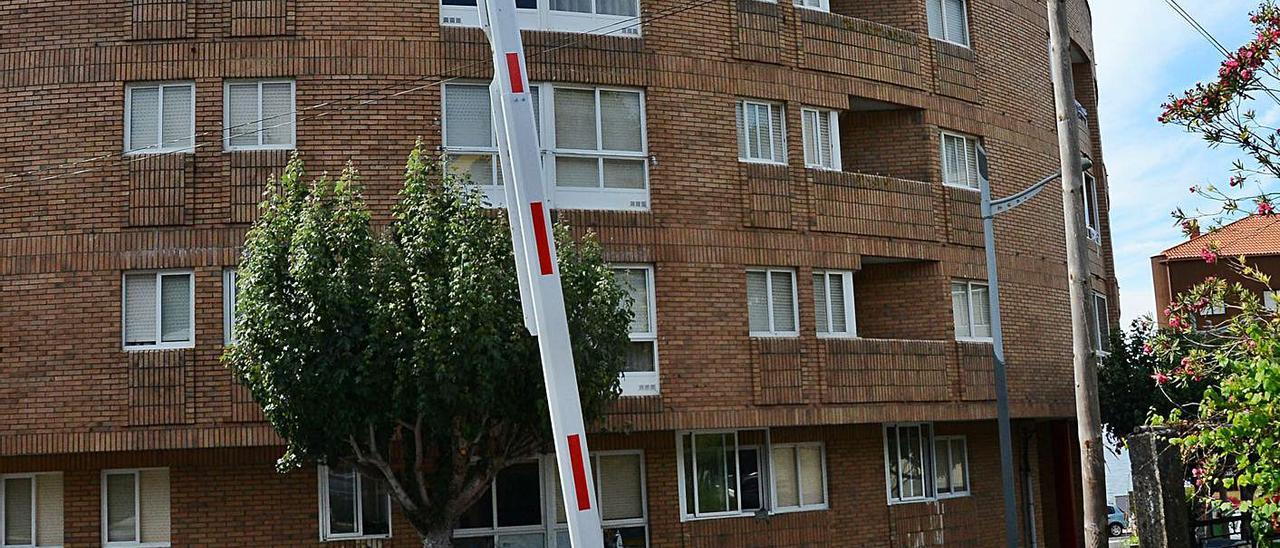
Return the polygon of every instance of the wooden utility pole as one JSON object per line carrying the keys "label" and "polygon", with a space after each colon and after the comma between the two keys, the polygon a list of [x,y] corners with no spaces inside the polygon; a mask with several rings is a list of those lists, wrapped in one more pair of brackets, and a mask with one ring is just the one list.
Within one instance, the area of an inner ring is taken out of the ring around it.
{"label": "wooden utility pole", "polygon": [[1075,106],[1066,0],[1047,0],[1050,43],[1050,61],[1054,90],[1062,174],[1067,263],[1070,301],[1077,426],[1082,466],[1084,539],[1086,548],[1107,548],[1108,542],[1104,457],[1097,385],[1095,345],[1091,343],[1090,321],[1093,316],[1093,302],[1090,284],[1083,213],[1084,183],[1078,137],[1080,128]]}

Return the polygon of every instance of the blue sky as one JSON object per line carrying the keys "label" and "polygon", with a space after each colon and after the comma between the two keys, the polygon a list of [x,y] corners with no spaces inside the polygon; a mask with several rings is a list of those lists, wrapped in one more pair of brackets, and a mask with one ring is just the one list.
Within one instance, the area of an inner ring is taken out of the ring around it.
{"label": "blue sky", "polygon": [[[1221,55],[1162,0],[1092,0],[1092,4],[1103,151],[1109,175],[1111,205],[1110,220],[1121,299],[1121,308],[1126,328],[1130,320],[1155,310],[1149,257],[1184,239],[1169,214],[1176,206],[1194,210],[1197,202],[1187,189],[1194,184],[1226,181],[1232,161],[1239,156],[1233,149],[1210,150],[1199,137],[1155,121],[1167,96],[1193,86],[1197,82],[1215,77]],[[1251,29],[1247,14],[1258,6],[1258,0],[1217,0],[1210,2],[1183,0],[1179,3],[1231,51],[1248,40]]]}

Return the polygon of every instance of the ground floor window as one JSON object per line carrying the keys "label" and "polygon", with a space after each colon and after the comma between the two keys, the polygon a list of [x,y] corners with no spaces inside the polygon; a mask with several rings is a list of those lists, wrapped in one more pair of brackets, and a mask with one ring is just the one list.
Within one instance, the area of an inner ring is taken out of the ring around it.
{"label": "ground floor window", "polygon": [[109,470],[102,473],[102,536],[104,546],[138,546],[161,547],[170,545],[170,507],[169,470],[162,468],[147,469]]}
{"label": "ground floor window", "polygon": [[969,491],[967,448],[966,439],[962,436],[935,436],[932,423],[901,423],[884,425],[885,467],[888,500],[891,504],[912,502],[967,495]]}
{"label": "ground floor window", "polygon": [[[535,460],[512,465],[500,472],[482,498],[464,515],[455,532],[454,547],[462,548],[569,548],[570,544],[556,463],[554,455],[545,455]],[[638,548],[648,546],[647,511],[643,456],[641,451],[604,451],[592,453],[592,466],[602,522],[605,545],[610,548]]]}
{"label": "ground floor window", "polygon": [[683,432],[678,435],[678,463],[681,516],[686,520],[751,515],[761,511],[773,513],[826,509],[826,483],[824,447],[821,442],[772,444],[767,430],[743,430],[739,431],[717,431]]}
{"label": "ground floor window", "polygon": [[0,475],[0,547],[29,547],[62,546],[63,540],[62,473],[39,473],[35,474],[14,474]]}
{"label": "ground floor window", "polygon": [[391,536],[390,516],[391,512],[389,492],[384,481],[360,472],[352,467],[332,467],[322,466],[319,473],[321,540],[340,540],[366,538],[387,538]]}

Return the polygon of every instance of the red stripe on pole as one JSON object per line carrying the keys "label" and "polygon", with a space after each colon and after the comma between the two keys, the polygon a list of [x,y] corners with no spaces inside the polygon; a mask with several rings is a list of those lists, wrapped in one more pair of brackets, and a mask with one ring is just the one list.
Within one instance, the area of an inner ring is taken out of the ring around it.
{"label": "red stripe on pole", "polygon": [[524,86],[520,66],[519,57],[517,53],[506,53],[507,67],[511,84],[511,91],[514,93],[524,93]]}
{"label": "red stripe on pole", "polygon": [[541,202],[531,202],[531,208],[533,225],[539,261],[540,269],[542,275],[549,275],[553,273],[553,268],[548,237],[546,222]]}
{"label": "red stripe on pole", "polygon": [[573,434],[568,436],[568,440],[571,463],[578,510],[583,511],[590,509],[589,489],[584,464],[583,454],[579,435]]}

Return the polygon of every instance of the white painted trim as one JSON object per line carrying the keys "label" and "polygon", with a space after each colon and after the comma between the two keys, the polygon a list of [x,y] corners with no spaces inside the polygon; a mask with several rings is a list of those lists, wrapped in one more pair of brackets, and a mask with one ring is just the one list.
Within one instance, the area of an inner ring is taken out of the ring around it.
{"label": "white painted trim", "polygon": [[[296,80],[288,78],[263,78],[261,79],[235,79],[225,80],[223,84],[223,139],[224,151],[277,150],[296,150]],[[232,129],[230,119],[229,91],[232,85],[244,85],[246,84],[256,84],[257,90],[256,104],[257,108],[257,115],[254,122],[258,128],[253,134],[256,138],[258,145],[231,145]],[[289,112],[285,116],[289,118],[290,132],[290,139],[288,144],[261,144],[267,129],[284,125],[283,116],[277,115],[269,120],[263,118],[263,84],[278,84],[287,82],[290,86],[290,96],[291,104]]]}
{"label": "white painted trim", "polygon": [[964,4],[961,9],[965,12],[964,17],[960,19],[963,21],[963,33],[967,42],[962,42],[952,39],[947,27],[947,12],[946,1],[942,0],[938,4],[942,12],[940,15],[942,37],[929,35],[932,39],[962,47],[967,49],[971,49],[971,37],[969,19],[969,8],[967,0],[959,0]]}
{"label": "white painted trim", "polygon": [[[787,449],[793,451],[793,458],[795,466],[795,476],[797,484],[797,495],[799,506],[781,506],[777,505],[775,474],[770,473],[770,512],[776,514],[816,511],[824,511],[830,508],[825,442],[800,442],[772,444],[768,454],[770,472],[776,469],[773,452],[779,449]],[[820,469],[822,484],[823,502],[818,504],[803,504],[805,500],[799,456],[799,449],[807,447],[818,447],[820,454]]]}
{"label": "white painted trim", "polygon": [[[696,483],[694,483],[693,504],[693,513],[688,507],[686,500],[685,477],[688,472],[684,467],[684,452],[682,440],[683,436],[687,435],[691,436],[691,448],[696,454],[696,436],[733,434],[734,455],[735,465],[740,470],[735,475],[737,493],[741,494],[741,477],[738,452],[741,446],[738,442],[738,429],[710,429],[706,430],[680,430],[676,432],[678,494],[680,510],[680,522],[743,517],[750,517],[754,513],[741,511],[741,496],[737,496],[738,510],[698,514],[696,510],[699,505],[699,495]],[[697,466],[695,457],[694,461],[695,473]]]}
{"label": "white painted trim", "polygon": [[947,181],[946,153],[947,149],[946,138],[949,137],[958,138],[963,140],[965,168],[967,176],[967,168],[969,164],[969,156],[976,153],[976,147],[981,139],[977,136],[960,133],[943,129],[940,132],[940,156],[942,172],[942,182],[944,186],[975,192],[981,191],[975,176],[974,186],[958,184]]}
{"label": "white painted trim", "polygon": [[[196,93],[194,81],[157,81],[128,83],[125,87],[124,112],[124,154],[129,155],[138,155],[180,152],[193,154],[195,145]],[[189,135],[192,142],[191,146],[165,146],[163,111],[165,87],[189,86],[191,93],[191,126],[185,135]],[[132,147],[131,123],[132,113],[131,100],[134,89],[157,88],[157,144],[140,147]]]}
{"label": "white painted trim", "polygon": [[[932,478],[935,472],[932,456],[934,437],[933,422],[902,422],[900,423],[886,423],[882,425],[886,499],[888,505],[909,504],[937,500],[936,487],[933,483]],[[900,454],[902,445],[899,441],[900,429],[905,428],[917,428],[921,439],[921,460],[922,476],[924,492],[923,496],[902,497],[902,470],[899,466],[897,477],[891,476],[890,472],[891,466],[888,449],[889,439],[888,431],[891,427],[895,429],[894,441]],[[892,487],[895,480],[899,487],[899,497],[895,498],[892,494]],[[925,452],[926,445],[929,452]]]}
{"label": "white painted trim", "polygon": [[363,482],[364,474],[353,466],[354,480],[354,487],[353,496],[355,533],[329,533],[331,516],[328,505],[328,476],[329,468],[325,465],[319,465],[317,475],[319,491],[319,508],[320,542],[374,539],[391,539],[393,534],[392,511],[390,494],[386,494],[386,499],[388,522],[388,534],[364,534],[363,529],[364,524],[363,515]]}
{"label": "white painted trim", "polygon": [[[123,351],[139,351],[169,349],[186,349],[195,347],[196,334],[195,311],[195,278],[193,269],[167,269],[163,270],[141,270],[123,271],[121,277],[121,339]],[[129,275],[155,274],[155,323],[155,344],[129,344],[127,333],[127,279]],[[190,338],[185,341],[176,341],[164,342],[162,330],[163,321],[162,316],[163,290],[162,281],[163,276],[171,276],[185,274],[190,277],[189,290],[189,301],[190,307],[189,318]]]}
{"label": "white painted trim", "polygon": [[[840,148],[838,111],[824,108],[807,106],[801,108],[802,142],[805,156],[804,163],[806,168],[827,171],[842,171],[842,162]],[[827,144],[830,148],[831,166],[825,166],[821,164],[821,151],[820,128],[810,128],[806,114],[811,113],[818,117],[826,118],[829,128],[830,140]],[[811,145],[817,161],[813,162],[808,158]]]}
{"label": "white painted trim", "polygon": [[[628,263],[610,264],[611,269],[618,270],[642,270],[645,274],[648,317],[650,331],[645,333],[629,333],[629,339],[633,342],[645,342],[652,343],[653,349],[653,372],[624,372],[621,376],[622,397],[660,395],[660,362],[658,344],[656,293],[656,272],[653,264]],[[653,390],[640,388],[646,385],[653,385]]]}
{"label": "white painted trim", "polygon": [[793,0],[793,5],[797,8],[823,12],[830,12],[829,0],[818,0],[819,6],[809,6],[804,3],[804,0]]}
{"label": "white painted trim", "polygon": [[[948,295],[952,297],[954,290],[953,285],[962,284],[965,290],[966,308],[968,315],[966,328],[969,334],[965,336],[956,336],[955,340],[964,342],[993,343],[993,336],[973,336],[975,320],[974,304],[985,300],[975,300],[974,295],[975,287],[982,287],[990,291],[989,283],[985,281],[972,280],[953,278],[948,285]],[[990,311],[988,311],[987,326],[992,330]],[[953,327],[955,319],[954,308],[953,304]]]}
{"label": "white painted trim", "polygon": [[[821,276],[824,287],[824,292],[827,297],[826,302],[819,303],[815,294],[815,315],[822,314],[827,317],[828,332],[816,332],[817,338],[830,339],[844,339],[857,338],[855,290],[852,271],[829,269],[815,269],[812,273],[816,276]],[[830,304],[829,281],[828,277],[833,275],[841,276],[842,284],[844,291],[844,302],[846,313],[846,330],[842,332],[835,332],[831,331],[833,317]]]}
{"label": "white painted trim", "polygon": [[[738,134],[739,143],[746,143],[740,148],[745,152],[746,156],[739,154],[738,158],[740,162],[768,165],[788,165],[788,154],[785,105],[779,102],[753,99],[738,99],[735,108],[735,127],[737,120],[737,112],[741,110],[743,123],[741,130]],[[747,106],[766,107],[767,111],[770,158],[756,158],[750,156],[751,143],[749,137],[747,113]],[[777,149],[781,152],[781,158],[773,157],[775,146],[773,139],[774,132],[773,123],[773,116],[775,109],[778,113],[781,126],[778,132],[782,138],[781,146]]]}
{"label": "white painted trim", "polygon": [[[144,543],[140,541],[141,533],[141,472],[153,470],[169,470],[164,467],[152,467],[148,468],[110,469],[105,469],[100,472],[100,510],[101,538],[104,548],[167,548],[171,546],[171,542],[158,542]],[[107,476],[112,475],[124,475],[129,474],[133,476],[134,502],[134,541],[108,541],[107,509],[108,505],[107,486]]]}
{"label": "white painted trim", "polygon": [[235,266],[224,268],[222,273],[223,295],[223,326],[224,332],[223,345],[228,346],[238,341],[235,335],[235,328],[238,294],[238,270]]}
{"label": "white painted trim", "polygon": [[[0,474],[0,546],[7,548],[33,548],[37,546],[39,535],[37,528],[37,511],[39,506],[37,498],[38,494],[37,476],[42,474],[30,473],[16,473],[14,474]],[[7,544],[4,537],[6,529],[7,509],[5,497],[7,489],[4,483],[9,480],[21,480],[26,479],[30,481],[31,487],[30,499],[31,503],[30,513],[31,517],[30,529],[32,540],[31,544]]]}
{"label": "white painted trim", "polygon": [[[628,37],[640,37],[642,32],[641,13],[638,1],[635,16],[626,16],[594,13],[597,4],[593,1],[593,13],[570,12],[550,9],[549,3],[540,1],[537,9],[528,9],[522,8],[517,11],[518,24],[522,30],[569,32]],[[480,27],[479,18],[476,6],[440,5],[441,26]]]}
{"label": "white painted trim", "polygon": [[935,461],[933,471],[936,476],[937,458],[937,443],[946,441],[948,449],[948,482],[950,479],[950,471],[951,467],[955,462],[955,456],[951,452],[950,442],[958,440],[964,443],[964,451],[962,456],[963,462],[964,484],[966,488],[962,491],[957,491],[945,493],[938,492],[938,488],[935,481],[935,491],[937,499],[944,499],[959,498],[971,495],[972,490],[969,467],[967,438],[963,435],[934,435],[934,451],[933,456]]}

